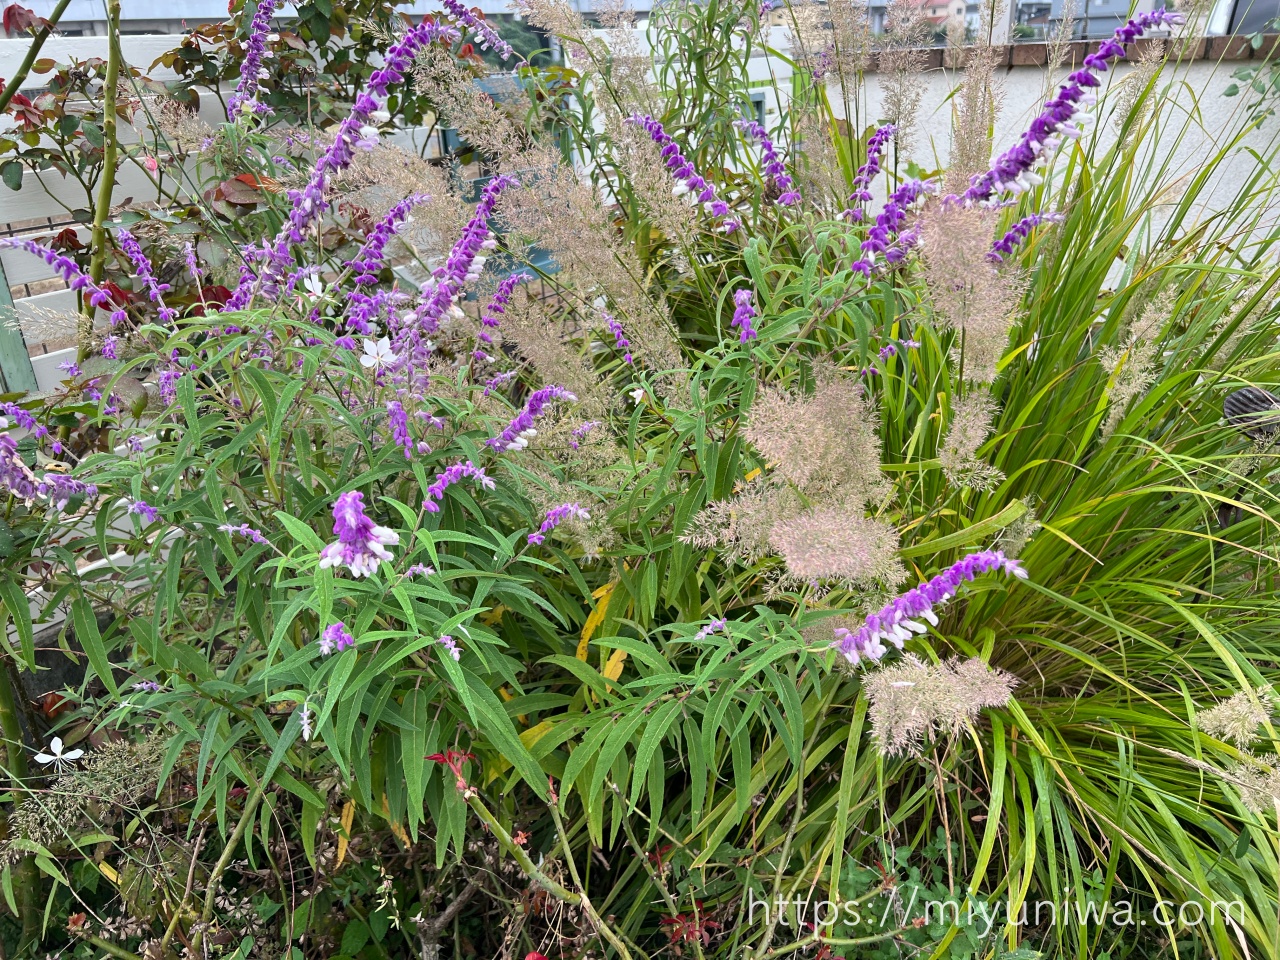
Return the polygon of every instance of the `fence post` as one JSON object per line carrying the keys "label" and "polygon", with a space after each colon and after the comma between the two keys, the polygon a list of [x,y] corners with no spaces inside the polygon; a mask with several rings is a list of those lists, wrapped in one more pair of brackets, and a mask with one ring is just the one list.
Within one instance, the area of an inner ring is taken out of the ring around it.
{"label": "fence post", "polygon": [[5,393],[31,392],[37,390],[37,381],[21,329],[2,262],[0,262],[0,383]]}

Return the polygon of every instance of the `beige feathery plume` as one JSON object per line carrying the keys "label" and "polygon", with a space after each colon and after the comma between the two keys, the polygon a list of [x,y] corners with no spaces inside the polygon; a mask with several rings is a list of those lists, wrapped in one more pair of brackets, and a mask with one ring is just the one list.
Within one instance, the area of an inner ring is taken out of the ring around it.
{"label": "beige feathery plume", "polygon": [[1199,729],[1218,740],[1229,741],[1242,749],[1249,749],[1258,738],[1258,728],[1270,720],[1280,699],[1272,687],[1266,685],[1251,691],[1242,691],[1213,707],[1196,713],[1195,722]]}
{"label": "beige feathery plume", "polygon": [[882,756],[918,755],[927,739],[954,734],[964,725],[977,719],[983,709],[1006,706],[1018,682],[1017,678],[976,658],[963,661],[952,659],[935,665],[927,664],[914,655],[908,655],[900,661],[865,675],[862,686],[869,699],[873,741]]}
{"label": "beige feathery plume", "polygon": [[953,485],[979,490],[990,490],[1004,480],[1004,473],[979,457],[977,452],[989,436],[997,408],[995,400],[985,391],[972,390],[953,403],[951,421],[946,432],[940,441],[938,454],[944,474]]}

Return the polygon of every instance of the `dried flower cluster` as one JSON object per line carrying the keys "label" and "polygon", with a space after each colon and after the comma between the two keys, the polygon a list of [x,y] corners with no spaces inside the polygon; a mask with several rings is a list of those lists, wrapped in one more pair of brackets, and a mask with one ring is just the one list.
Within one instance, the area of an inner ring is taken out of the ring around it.
{"label": "dried flower cluster", "polygon": [[1213,707],[1200,712],[1196,716],[1196,724],[1202,731],[1218,740],[1232,742],[1241,750],[1250,748],[1258,738],[1258,729],[1270,720],[1280,699],[1275,690],[1269,686],[1262,686],[1254,690],[1247,690],[1237,693]]}
{"label": "dried flower cluster", "polygon": [[937,664],[926,664],[914,655],[908,655],[899,662],[866,675],[863,681],[863,689],[868,697],[873,739],[879,752],[886,757],[918,754],[927,740],[950,735],[977,719],[982,710],[1006,706],[1018,682],[1016,677],[994,668],[977,658],[962,661],[954,659]]}
{"label": "dried flower cluster", "polygon": [[986,392],[973,390],[954,402],[950,424],[940,442],[938,456],[948,481],[954,485],[979,490],[994,489],[1004,478],[1003,472],[978,456],[978,450],[985,442],[990,433],[997,408],[995,400]]}

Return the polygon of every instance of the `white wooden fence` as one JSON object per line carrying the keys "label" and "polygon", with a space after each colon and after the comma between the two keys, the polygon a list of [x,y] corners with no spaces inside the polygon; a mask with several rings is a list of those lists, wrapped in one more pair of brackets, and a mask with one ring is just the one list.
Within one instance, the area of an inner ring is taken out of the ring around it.
{"label": "white wooden fence", "polygon": [[[54,276],[49,265],[21,250],[0,250],[0,388],[6,392],[55,390],[66,375],[57,366],[75,355],[75,348],[47,350],[48,339],[68,339],[74,335],[74,319],[79,309],[77,295],[59,283],[61,288],[32,293],[31,287],[53,287]],[[90,199],[81,183],[52,171],[36,174],[26,170],[20,191],[0,185],[0,236],[13,234],[43,242],[67,226],[76,226],[83,241],[88,229],[73,222],[71,211],[90,207]],[[161,198],[161,191],[189,196],[193,191],[191,180],[180,184],[173,179],[191,173],[162,164],[158,174],[149,174],[137,160],[122,153],[113,194],[115,204],[130,197],[139,202]],[[182,42],[179,36],[122,36],[123,59],[158,81],[172,79],[175,74],[162,67],[150,70],[153,61]],[[53,36],[46,43],[40,55],[61,63],[107,56],[106,37],[73,38]],[[12,77],[29,46],[29,39],[0,40],[0,78]],[[425,129],[399,131],[390,141],[418,153],[431,148]],[[225,120],[224,108],[215,96],[202,95],[200,117],[212,126]],[[117,131],[122,146],[139,143],[139,130],[122,121]],[[43,89],[48,77],[31,73],[19,88],[31,94]]]}

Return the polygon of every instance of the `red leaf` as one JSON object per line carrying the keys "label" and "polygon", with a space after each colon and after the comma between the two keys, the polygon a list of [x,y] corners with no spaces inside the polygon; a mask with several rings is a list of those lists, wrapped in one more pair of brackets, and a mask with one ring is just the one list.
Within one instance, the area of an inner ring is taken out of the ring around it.
{"label": "red leaf", "polygon": [[71,227],[66,227],[52,238],[51,244],[54,248],[62,250],[77,250],[82,249],[85,245],[79,238],[77,230]]}

